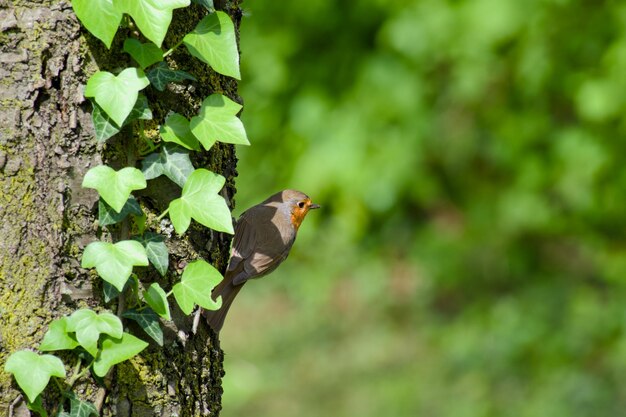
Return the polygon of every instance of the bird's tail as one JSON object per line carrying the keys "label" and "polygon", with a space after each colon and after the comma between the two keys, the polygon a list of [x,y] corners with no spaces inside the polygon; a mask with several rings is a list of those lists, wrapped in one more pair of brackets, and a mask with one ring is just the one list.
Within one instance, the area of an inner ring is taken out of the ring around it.
{"label": "bird's tail", "polygon": [[221,330],[226,316],[233,301],[243,286],[243,284],[233,286],[232,279],[225,279],[212,291],[212,296],[215,301],[219,295],[222,299],[222,307],[218,310],[204,310],[203,314],[211,328],[217,333]]}

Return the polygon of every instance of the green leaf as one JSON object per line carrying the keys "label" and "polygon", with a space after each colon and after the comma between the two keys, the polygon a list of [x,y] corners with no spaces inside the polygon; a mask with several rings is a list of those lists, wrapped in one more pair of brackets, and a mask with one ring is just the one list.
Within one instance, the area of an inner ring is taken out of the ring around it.
{"label": "green leaf", "polygon": [[113,299],[117,297],[120,293],[113,285],[106,281],[103,281],[103,289],[104,299],[106,303],[110,302]]}
{"label": "green leaf", "polygon": [[181,197],[170,202],[169,207],[169,215],[176,232],[181,234],[186,231],[192,218],[201,224],[212,229],[233,234],[232,220],[230,211],[223,197],[218,194],[224,185],[226,178],[205,169],[196,169],[188,178],[183,188]]}
{"label": "green leaf", "polygon": [[64,411],[59,411],[59,412],[56,417],[70,417],[72,416],[68,413]]}
{"label": "green leaf", "polygon": [[204,7],[210,12],[213,12],[215,9],[213,0],[192,0],[192,2],[203,6]]}
{"label": "green leaf", "polygon": [[226,13],[219,11],[206,16],[201,20],[193,31],[184,37],[183,42],[191,54],[209,65],[218,73],[240,79],[241,77],[239,67],[239,55],[236,42],[235,29],[232,21]]}
{"label": "green leaf", "polygon": [[124,333],[120,338],[105,337],[102,343],[102,351],[93,366],[93,370],[97,376],[104,377],[112,366],[131,358],[139,353],[147,347],[149,344],[128,333]]}
{"label": "green leaf", "polygon": [[111,313],[107,312],[96,313],[92,310],[88,309],[79,309],[67,318],[67,331],[76,332],[76,337],[81,346],[95,358],[98,352],[98,341],[100,334],[104,333],[116,338],[120,338],[123,331],[122,323],[118,317]]}
{"label": "green leaf", "polygon": [[13,374],[19,386],[24,392],[31,403],[35,402],[38,396],[45,388],[48,383],[51,376],[63,378],[66,376],[64,365],[60,359],[53,355],[46,354],[41,356],[34,352],[26,350],[22,350],[14,353],[9,356],[4,367],[5,371]]}
{"label": "green leaf", "polygon": [[222,95],[218,94],[213,94],[205,99],[202,104],[199,114],[191,119],[190,124],[191,131],[208,151],[216,141],[235,144],[250,145],[243,124],[236,114],[241,110],[242,106]]}
{"label": "green leaf", "polygon": [[172,10],[176,8],[186,7],[190,4],[190,0],[113,0],[113,4],[121,11],[130,15],[144,36],[160,47],[170,24],[172,17]]}
{"label": "green leaf", "polygon": [[150,42],[144,44],[133,38],[127,38],[124,43],[123,50],[131,55],[131,56],[143,69],[155,63],[163,60],[163,51],[156,45]]}
{"label": "green leaf", "polygon": [[63,394],[70,400],[70,408],[69,417],[88,417],[92,415],[97,415],[98,417],[99,413],[95,405],[90,402],[80,400],[80,398],[72,391]]}
{"label": "green leaf", "polygon": [[89,78],[85,91],[85,96],[94,98],[96,102],[117,125],[121,126],[133,108],[138,98],[138,92],[149,85],[149,81],[141,69],[135,68],[126,68],[117,76],[105,71],[101,71],[97,72]]}
{"label": "green leaf", "polygon": [[82,183],[82,187],[96,189],[100,195],[115,211],[120,212],[129,198],[131,191],[146,188],[146,179],[141,171],[133,167],[127,167],[117,171],[105,165],[101,165],[92,168],[86,173]]}
{"label": "green leaf", "polygon": [[198,141],[191,131],[190,128],[190,122],[183,116],[177,113],[171,113],[166,119],[164,125],[161,126],[160,130],[160,134],[163,140],[167,142],[172,142],[182,146],[190,150],[200,151],[200,145]]}
{"label": "green leaf", "polygon": [[103,142],[118,133],[121,129],[102,109],[95,101],[92,101],[92,121],[93,121],[96,139],[99,142]]}
{"label": "green leaf", "polygon": [[81,266],[85,268],[95,267],[99,275],[106,281],[115,286],[118,291],[122,291],[126,282],[131,274],[133,266],[146,266],[149,264],[145,249],[139,242],[132,240],[125,240],[114,244],[106,242],[91,242],[85,249],[83,254]]}
{"label": "green leaf", "polygon": [[152,283],[148,289],[148,290],[143,292],[143,295],[146,302],[157,314],[167,320],[171,320],[169,305],[167,300],[167,296],[165,292],[158,283]]}
{"label": "green leaf", "polygon": [[123,13],[114,6],[112,0],[72,0],[71,3],[75,13],[87,30],[99,39],[109,48],[122,19]]}
{"label": "green leaf", "polygon": [[127,125],[130,121],[138,119],[141,120],[151,120],[153,117],[152,111],[149,107],[147,97],[139,92],[137,100],[131,111],[129,115],[122,126]]}
{"label": "green leaf", "polygon": [[179,146],[167,143],[163,143],[160,153],[153,153],[142,160],[142,170],[144,175],[147,180],[153,179],[164,174],[170,179],[182,188],[190,174],[195,171],[189,157],[189,152]]}
{"label": "green leaf", "polygon": [[96,135],[96,140],[99,142],[103,142],[118,133],[125,126],[135,119],[148,120],[152,119],[152,112],[148,106],[148,102],[146,96],[142,94],[138,94],[138,97],[133,108],[121,127],[117,125],[95,101],[91,101],[93,107],[92,114],[92,118]]}
{"label": "green leaf", "polygon": [[148,259],[163,277],[167,272],[169,263],[167,246],[165,244],[165,237],[156,233],[148,232],[141,236],[134,236],[133,239],[141,243],[145,248]]}
{"label": "green leaf", "polygon": [[38,395],[34,402],[31,402],[27,401],[27,405],[26,403],[28,409],[37,413],[42,417],[47,417],[48,413],[47,412],[43,406],[42,402],[41,395]]}
{"label": "green leaf", "polygon": [[171,70],[165,62],[161,62],[152,69],[148,71],[146,75],[150,81],[150,82],[158,91],[164,91],[168,83],[173,82],[178,82],[186,79],[189,80],[196,81],[196,78],[186,72],[179,70]]}
{"label": "green leaf", "polygon": [[131,195],[120,212],[117,212],[101,198],[99,200],[99,225],[102,227],[120,222],[130,214],[141,216],[143,213],[136,199]]}
{"label": "green leaf", "polygon": [[124,317],[136,321],[140,326],[152,339],[156,341],[159,346],[163,346],[163,332],[160,326],[158,316],[151,308],[146,308],[140,311],[133,309],[125,311],[122,315]]}
{"label": "green leaf", "polygon": [[217,302],[212,299],[211,294],[214,287],[222,281],[223,277],[216,269],[205,261],[201,260],[197,260],[188,264],[184,271],[180,282],[173,287],[173,293],[182,311],[187,315],[191,313],[195,304],[210,310],[215,310],[220,309],[222,302],[220,297]]}
{"label": "green leaf", "polygon": [[66,316],[51,322],[40,346],[39,350],[44,351],[69,350],[73,349],[79,345],[79,344],[75,337],[67,330],[67,320]]}

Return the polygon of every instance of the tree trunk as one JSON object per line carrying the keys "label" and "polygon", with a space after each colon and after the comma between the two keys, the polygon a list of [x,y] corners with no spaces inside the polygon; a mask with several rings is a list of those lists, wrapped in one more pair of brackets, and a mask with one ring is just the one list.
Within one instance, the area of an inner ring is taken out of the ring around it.
{"label": "tree trunk", "polygon": [[[0,0],[0,365],[4,365],[8,356],[17,350],[37,348],[50,322],[83,306],[117,313],[123,300],[117,299],[105,305],[100,278],[96,279],[93,272],[80,267],[81,254],[86,245],[97,240],[116,241],[129,236],[131,227],[127,222],[108,230],[97,226],[98,195],[94,190],[81,188],[81,182],[88,169],[104,162],[115,168],[136,164],[141,157],[134,144],[138,135],[127,127],[103,146],[95,141],[90,104],[83,96],[84,85],[89,76],[99,69],[112,71],[131,64],[129,55],[121,53],[123,41],[133,30],[120,28],[110,50],[81,27],[68,1],[42,0]],[[94,402],[104,416],[181,416],[218,415],[221,405],[222,352],[217,339],[202,322],[195,334],[191,331],[192,318],[184,316],[171,302],[173,321],[161,323],[165,330],[164,348],[153,343],[137,357],[116,366],[100,383],[89,377],[79,381],[74,390],[82,399]],[[173,85],[164,92],[146,91],[155,119],[146,123],[146,132],[157,137],[158,127],[170,110],[190,117],[196,114],[202,100],[212,92],[220,92],[239,102],[236,81],[216,73],[179,47],[168,59],[169,66],[192,73],[199,81]],[[201,257],[223,272],[228,258],[229,236],[193,224],[183,237],[174,235],[167,240],[170,265],[167,276],[162,278],[151,268],[141,268],[138,273],[142,282],[158,281],[166,291],[178,280],[184,264]],[[227,182],[222,194],[232,207],[236,161],[233,146],[218,143],[208,152],[198,153],[191,158],[196,168],[204,167],[225,177]],[[167,179],[149,181],[149,190],[138,197],[150,229],[160,233],[160,224],[155,219],[171,199],[180,196],[180,189],[170,185]],[[163,50],[175,45],[206,13],[202,7],[193,5],[176,11]],[[0,368],[0,414],[7,415],[10,407],[14,416],[30,415],[12,377]],[[59,408],[59,392],[51,383],[42,396],[49,412]],[[231,16],[238,34],[241,13],[236,0],[221,8]],[[135,336],[150,341],[140,329],[125,321]],[[76,358],[69,353],[59,353],[63,359]]]}

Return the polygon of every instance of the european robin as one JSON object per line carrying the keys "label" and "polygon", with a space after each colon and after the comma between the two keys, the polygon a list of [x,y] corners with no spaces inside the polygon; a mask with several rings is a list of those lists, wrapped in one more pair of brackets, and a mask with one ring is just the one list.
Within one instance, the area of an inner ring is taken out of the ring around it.
{"label": "european robin", "polygon": [[230,260],[223,280],[213,289],[212,296],[215,301],[220,295],[222,299],[222,305],[220,309],[215,311],[205,311],[205,316],[209,324],[215,332],[219,332],[222,327],[227,313],[234,299],[246,282],[250,279],[262,277],[272,272],[286,259],[295,240],[299,227],[309,211],[321,207],[313,202],[308,196],[301,192],[293,190],[284,190],[273,195],[261,203],[250,208],[241,215],[236,224]]}

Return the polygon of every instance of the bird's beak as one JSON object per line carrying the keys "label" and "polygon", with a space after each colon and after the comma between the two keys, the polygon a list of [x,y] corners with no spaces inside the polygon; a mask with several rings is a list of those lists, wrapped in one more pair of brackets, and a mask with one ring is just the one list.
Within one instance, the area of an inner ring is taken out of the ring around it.
{"label": "bird's beak", "polygon": [[318,204],[311,204],[309,207],[309,209],[318,209],[322,207]]}

